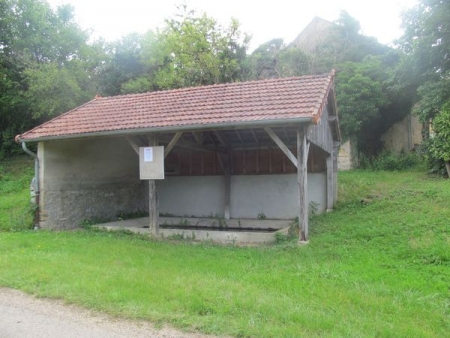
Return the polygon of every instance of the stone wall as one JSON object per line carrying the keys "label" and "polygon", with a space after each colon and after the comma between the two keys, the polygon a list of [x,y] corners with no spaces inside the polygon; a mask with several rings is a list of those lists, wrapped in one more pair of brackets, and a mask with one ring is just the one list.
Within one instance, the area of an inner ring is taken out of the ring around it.
{"label": "stone wall", "polygon": [[83,220],[97,219],[109,219],[121,213],[126,213],[148,209],[143,198],[146,185],[139,178],[138,157],[124,138],[104,138],[103,139],[87,140],[48,141],[39,143],[38,150],[40,165],[40,187],[41,191],[40,204],[40,227],[56,229],[78,227]]}
{"label": "stone wall", "polygon": [[382,135],[381,140],[383,143],[385,149],[394,153],[398,154],[403,153],[407,153],[414,149],[416,146],[422,142],[422,125],[420,122],[418,117],[414,115],[408,115],[402,120],[394,124],[389,128],[387,132]]}

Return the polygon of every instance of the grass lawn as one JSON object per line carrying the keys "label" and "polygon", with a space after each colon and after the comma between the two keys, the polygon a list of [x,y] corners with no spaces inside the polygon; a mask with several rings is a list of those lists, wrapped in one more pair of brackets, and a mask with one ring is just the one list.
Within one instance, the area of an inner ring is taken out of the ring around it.
{"label": "grass lawn", "polygon": [[[243,337],[314,337],[319,336],[344,337],[445,337],[450,330],[450,181],[430,177],[418,172],[346,172],[339,175],[340,202],[335,212],[314,217],[311,222],[310,244],[300,247],[290,241],[271,246],[243,247],[156,241],[133,235],[91,231],[52,232],[44,231],[0,231],[0,285],[23,290],[41,297],[53,297],[120,316],[150,320],[160,324],[169,323],[178,328],[216,334]],[[0,199],[1,213],[8,211],[8,205],[17,206],[17,202],[8,203],[16,197],[16,193],[8,193]],[[11,225],[2,229],[15,228]]]}

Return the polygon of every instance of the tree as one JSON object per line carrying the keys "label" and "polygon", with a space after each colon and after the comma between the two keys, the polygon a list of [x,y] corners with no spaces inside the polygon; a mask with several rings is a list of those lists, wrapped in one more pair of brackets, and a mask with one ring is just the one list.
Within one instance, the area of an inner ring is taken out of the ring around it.
{"label": "tree", "polygon": [[233,19],[227,28],[223,28],[213,19],[204,14],[198,15],[193,11],[189,11],[183,5],[179,14],[173,18],[166,20],[164,27],[156,32],[147,32],[142,41],[142,57],[141,61],[145,66],[146,73],[122,85],[122,92],[130,92],[177,88],[237,81],[243,79],[244,63],[249,41],[249,37],[241,33],[239,29],[239,23]]}
{"label": "tree", "polygon": [[375,119],[379,114],[379,107],[386,103],[385,95],[383,95],[383,87],[381,77],[382,73],[378,73],[375,69],[380,69],[380,60],[371,58],[364,63],[347,62],[341,65],[336,78],[337,96],[337,101],[339,102],[340,126],[344,140],[351,139],[353,143],[360,143],[361,131]]}
{"label": "tree", "polygon": [[261,79],[276,78],[281,76],[279,65],[279,57],[280,51],[284,49],[285,47],[283,39],[277,38],[278,39],[273,39],[261,45],[256,49],[253,52],[248,58],[247,63],[247,67],[249,67],[249,79]]}
{"label": "tree", "polygon": [[[135,33],[132,33],[115,42],[106,45],[106,49],[107,61],[99,68],[99,89],[102,95],[117,95],[121,93],[123,89],[122,86],[126,83],[140,77],[146,70],[145,64],[142,61],[142,51],[143,35]],[[141,90],[134,89],[136,90],[128,90],[131,92],[141,92]],[[151,85],[145,85],[144,88],[147,89]]]}
{"label": "tree", "polygon": [[73,19],[73,8],[67,4],[53,11],[47,2],[40,0],[0,0],[0,117],[0,157],[10,154],[15,147],[13,139],[16,134],[42,121],[75,107],[94,97],[96,90],[96,72],[104,57],[102,43],[88,44],[89,34],[78,27]]}
{"label": "tree", "polygon": [[436,158],[442,159],[445,163],[448,177],[450,177],[450,101],[442,107],[441,112],[437,115],[433,121],[433,128],[434,134],[431,140],[431,151]]}
{"label": "tree", "polygon": [[[438,127],[443,124],[443,119],[440,115],[447,116],[448,105],[450,104],[450,25],[450,2],[441,0],[422,0],[414,7],[405,13],[403,17],[404,36],[400,40],[400,46],[410,57],[411,70],[414,74],[417,90],[417,101],[414,111],[424,123],[430,123],[435,127],[436,118]],[[441,136],[435,139],[425,143],[424,151],[429,154],[429,166],[436,166],[436,160],[444,161],[442,155],[446,153],[446,146],[450,141],[447,134],[441,132]],[[447,135],[447,140],[442,139]]]}

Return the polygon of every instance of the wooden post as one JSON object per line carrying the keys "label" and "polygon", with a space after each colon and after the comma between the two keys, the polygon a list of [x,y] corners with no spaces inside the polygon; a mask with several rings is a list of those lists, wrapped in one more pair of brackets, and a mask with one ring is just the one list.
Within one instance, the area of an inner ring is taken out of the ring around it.
{"label": "wooden post", "polygon": [[[156,180],[152,179],[154,180],[149,180],[149,227],[150,233],[155,236],[159,236],[159,208],[158,197],[157,193]],[[157,137],[154,135],[147,136],[149,146],[157,146],[158,142]]]}
{"label": "wooden post", "polygon": [[223,155],[218,153],[217,155],[222,169],[224,173],[225,181],[225,193],[224,214],[224,218],[228,220],[229,218],[230,220],[230,216],[231,186],[231,155],[230,153],[224,154]]}
{"label": "wooden post", "polygon": [[231,216],[230,212],[231,192],[231,163],[230,158],[231,156],[229,152],[226,156],[226,160],[224,164],[225,176],[225,198],[224,215],[225,220],[229,220]]}
{"label": "wooden post", "polygon": [[327,177],[327,182],[326,186],[327,194],[327,212],[328,212],[332,211],[334,203],[334,182],[333,176],[334,178],[333,161],[333,154],[329,154],[326,159]]}
{"label": "wooden post", "polygon": [[307,126],[301,126],[297,131],[297,179],[299,195],[299,243],[307,243],[308,239],[308,204],[307,181],[307,163],[309,146],[307,143],[306,132],[307,134]]}
{"label": "wooden post", "polygon": [[339,141],[334,143],[333,152],[333,178],[334,199],[334,203],[336,203],[338,198],[338,158],[340,145]]}

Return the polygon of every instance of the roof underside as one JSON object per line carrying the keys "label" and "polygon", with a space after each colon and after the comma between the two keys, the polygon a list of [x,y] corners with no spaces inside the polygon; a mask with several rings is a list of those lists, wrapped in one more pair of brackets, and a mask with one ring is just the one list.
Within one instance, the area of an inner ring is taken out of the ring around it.
{"label": "roof underside", "polygon": [[73,110],[18,136],[19,141],[36,141],[50,139],[85,137],[122,133],[151,132],[162,130],[174,131],[179,130],[215,128],[221,126],[234,126],[256,124],[275,124],[284,121],[317,121],[327,101],[328,94],[333,83],[334,71],[329,74],[216,85],[111,97],[97,98]]}

